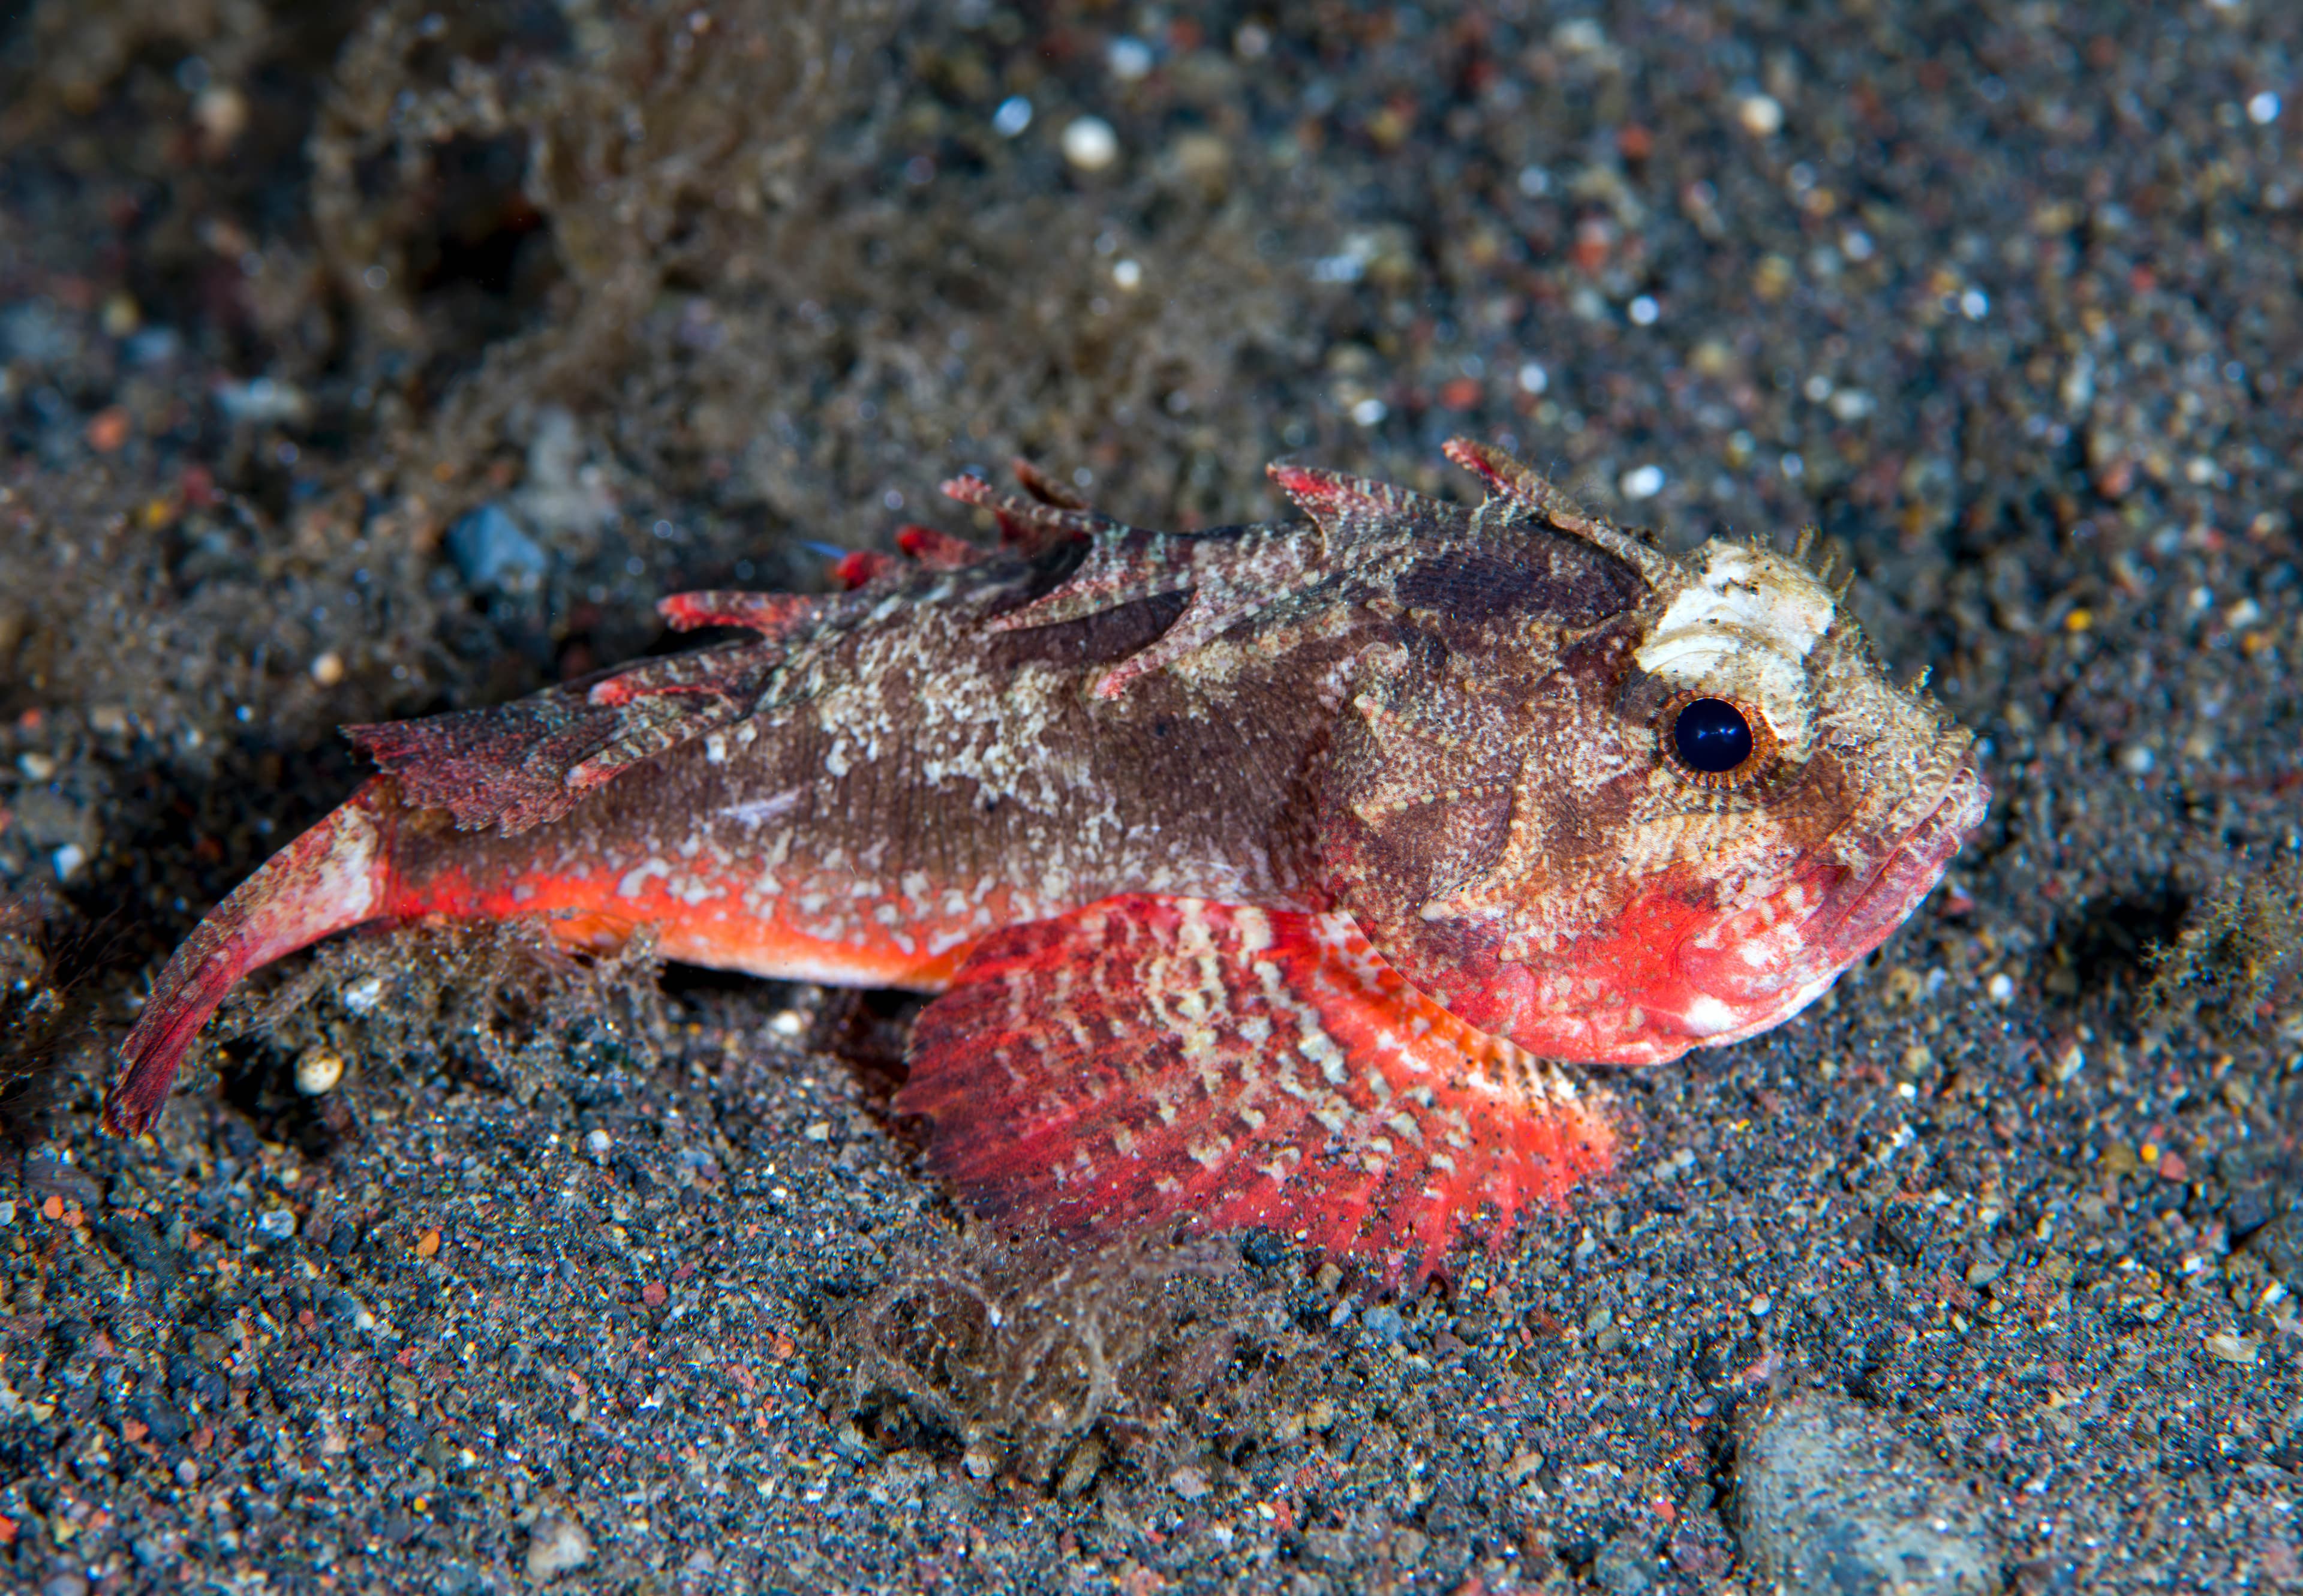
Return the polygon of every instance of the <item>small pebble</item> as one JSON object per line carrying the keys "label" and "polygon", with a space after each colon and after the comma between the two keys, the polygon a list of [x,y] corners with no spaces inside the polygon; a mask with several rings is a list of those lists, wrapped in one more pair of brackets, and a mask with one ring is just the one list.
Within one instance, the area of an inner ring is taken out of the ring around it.
{"label": "small pebble", "polygon": [[1033,108],[1029,99],[1020,96],[1013,96],[1002,101],[993,113],[992,124],[994,131],[1002,138],[1014,138],[1026,130],[1033,120]]}
{"label": "small pebble", "polygon": [[345,1068],[343,1057],[333,1050],[319,1048],[308,1051],[299,1058],[295,1070],[295,1083],[299,1093],[308,1096],[321,1096],[332,1092],[341,1083]]}
{"label": "small pebble", "polygon": [[1747,132],[1757,138],[1770,138],[1781,130],[1784,121],[1784,107],[1774,97],[1761,93],[1749,96],[1742,99],[1736,107],[1737,119]]}
{"label": "small pebble", "polygon": [[2205,1344],[2211,1355],[2221,1362],[2241,1366],[2252,1366],[2256,1362],[2259,1343],[2254,1339],[2225,1331],[2208,1336]]}
{"label": "small pebble", "polygon": [[338,685],[345,677],[345,668],[341,655],[331,649],[317,655],[309,664],[309,674],[316,684],[325,688]]}
{"label": "small pebble", "polygon": [[372,975],[361,977],[347,984],[339,993],[340,1000],[346,1009],[355,1015],[365,1015],[377,1008],[383,999],[384,984],[381,977]]}
{"label": "small pebble", "polygon": [[1624,474],[1619,486],[1624,497],[1634,502],[1652,498],[1661,491],[1665,484],[1665,474],[1659,466],[1650,463],[1634,468]]}
{"label": "small pebble", "polygon": [[1620,1533],[1605,1544],[1592,1562],[1590,1581],[1611,1596],[1641,1596],[1658,1588],[1655,1557],[1638,1536]]}
{"label": "small pebble", "polygon": [[85,865],[87,857],[85,850],[77,844],[68,843],[54,850],[50,859],[59,882],[69,882],[77,876]]}
{"label": "small pebble", "polygon": [[557,1514],[546,1514],[538,1518],[531,1530],[525,1569],[530,1581],[544,1583],[587,1565],[595,1555],[592,1540],[580,1524]]}
{"label": "small pebble", "polygon": [[1149,74],[1154,63],[1152,50],[1143,41],[1131,37],[1122,37],[1112,40],[1107,50],[1107,62],[1113,74],[1124,81],[1136,81]]}
{"label": "small pebble", "polygon": [[612,1144],[612,1136],[603,1129],[595,1128],[585,1134],[584,1146],[587,1154],[596,1160],[605,1159]]}
{"label": "small pebble", "polygon": [[173,1474],[180,1485],[189,1487],[198,1484],[200,1476],[199,1465],[194,1459],[185,1458],[178,1463]]}
{"label": "small pebble", "polygon": [[1187,1502],[1196,1502],[1209,1494],[1211,1487],[1205,1473],[1195,1467],[1185,1465],[1173,1470],[1167,1478],[1170,1488]]}
{"label": "small pebble", "polygon": [[1118,157],[1119,147],[1116,132],[1108,122],[1095,116],[1083,116],[1067,124],[1061,137],[1061,150],[1067,163],[1082,172],[1099,172],[1110,166]]}
{"label": "small pebble", "polygon": [[548,562],[544,552],[502,508],[490,504],[479,507],[458,520],[446,536],[447,553],[468,585],[475,588],[493,587],[513,593],[531,591],[539,585]]}
{"label": "small pebble", "polygon": [[1734,1521],[1759,1583],[1799,1591],[1892,1590],[1915,1596],[1998,1590],[2002,1558],[1972,1486],[1912,1446],[1883,1420],[1851,1401],[1820,1393],[1797,1392],[1746,1408],[1737,1418]]}
{"label": "small pebble", "polygon": [[297,1228],[297,1219],[293,1211],[286,1208],[275,1208],[264,1212],[257,1220],[257,1230],[267,1238],[275,1241],[283,1241],[294,1237]]}
{"label": "small pebble", "polygon": [[1381,1344],[1396,1344],[1405,1338],[1405,1319],[1396,1308],[1388,1305],[1380,1305],[1365,1312],[1362,1318],[1362,1324],[1371,1338]]}
{"label": "small pebble", "polygon": [[38,782],[46,782],[55,776],[57,767],[55,759],[38,753],[28,751],[18,756],[16,762],[18,769],[28,780]]}

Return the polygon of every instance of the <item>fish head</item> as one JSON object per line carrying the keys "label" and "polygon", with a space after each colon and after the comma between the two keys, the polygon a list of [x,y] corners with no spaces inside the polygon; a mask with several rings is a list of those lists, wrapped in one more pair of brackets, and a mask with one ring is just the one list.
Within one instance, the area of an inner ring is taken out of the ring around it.
{"label": "fish head", "polygon": [[1878,945],[1933,888],[1988,800],[1970,735],[1924,694],[1890,682],[1828,581],[1799,559],[1745,543],[1716,540],[1683,559],[1586,519],[1576,530],[1643,578],[1638,598],[1594,625],[1566,627],[1533,613],[1472,632],[1440,617],[1405,617],[1397,639],[1364,651],[1328,766],[1320,840],[1330,891],[1395,968],[1464,1020],[1548,1058],[1647,1064],[1772,1027],[1820,995],[1842,969]]}

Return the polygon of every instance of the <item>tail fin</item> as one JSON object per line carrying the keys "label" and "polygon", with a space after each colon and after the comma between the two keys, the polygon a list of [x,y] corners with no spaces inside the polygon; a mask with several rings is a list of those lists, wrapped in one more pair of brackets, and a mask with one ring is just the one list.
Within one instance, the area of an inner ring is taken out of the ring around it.
{"label": "tail fin", "polygon": [[208,915],[177,950],[156,984],[140,1018],[122,1045],[124,1067],[104,1100],[103,1124],[115,1135],[139,1135],[159,1117],[185,1051],[231,987],[247,973],[320,938],[387,913],[391,878],[386,828],[388,813],[397,807],[390,778],[375,778],[340,807],[275,855]]}

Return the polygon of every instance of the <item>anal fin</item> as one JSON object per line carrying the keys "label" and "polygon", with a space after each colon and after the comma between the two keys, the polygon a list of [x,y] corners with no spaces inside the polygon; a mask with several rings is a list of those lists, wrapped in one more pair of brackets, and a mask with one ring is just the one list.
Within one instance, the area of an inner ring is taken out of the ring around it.
{"label": "anal fin", "polygon": [[1131,895],[997,933],[983,942],[915,1026],[911,1075],[896,1107],[933,1120],[930,1165],[984,1213],[1087,1236],[1191,1222],[1216,1229],[1264,1224],[1329,1250],[1420,1257],[1429,1273],[1460,1229],[1500,1235],[1514,1216],[1612,1167],[1615,1137],[1603,1117],[1557,1069],[1449,1016],[1383,963],[1346,916],[1281,912],[1180,898]]}

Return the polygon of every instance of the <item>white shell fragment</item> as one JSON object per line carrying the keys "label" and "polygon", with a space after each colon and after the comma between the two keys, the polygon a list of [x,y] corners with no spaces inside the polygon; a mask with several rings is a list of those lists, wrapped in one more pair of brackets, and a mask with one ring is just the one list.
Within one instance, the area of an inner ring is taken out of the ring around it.
{"label": "white shell fragment", "polygon": [[307,1096],[326,1095],[340,1085],[345,1069],[345,1062],[342,1055],[330,1049],[316,1048],[307,1051],[298,1059],[295,1069],[295,1081],[298,1091]]}

